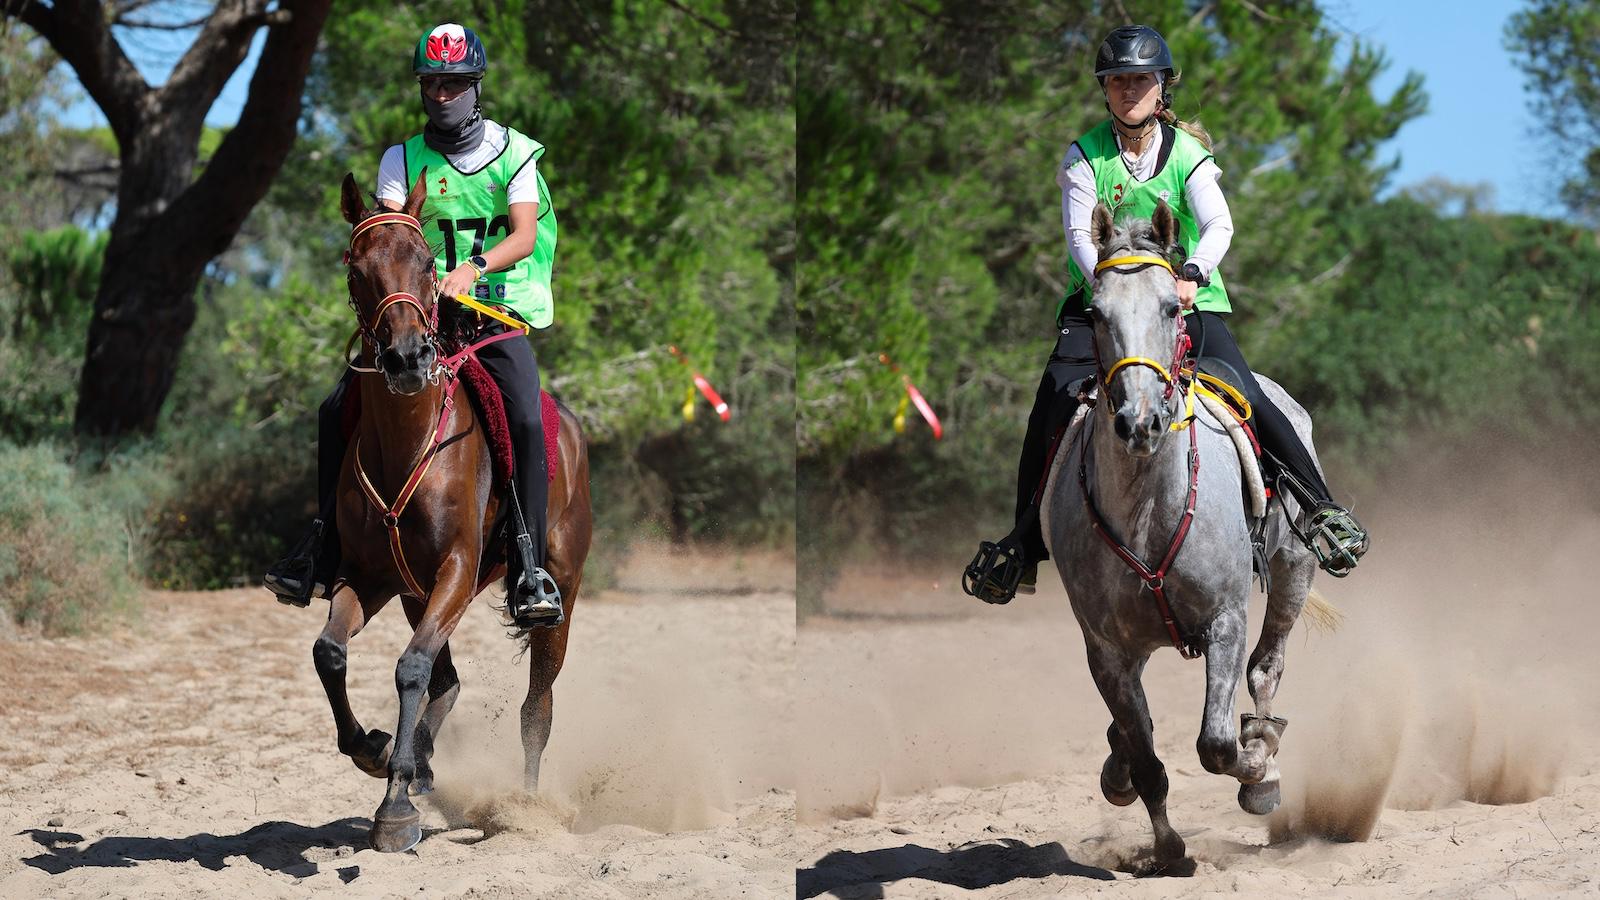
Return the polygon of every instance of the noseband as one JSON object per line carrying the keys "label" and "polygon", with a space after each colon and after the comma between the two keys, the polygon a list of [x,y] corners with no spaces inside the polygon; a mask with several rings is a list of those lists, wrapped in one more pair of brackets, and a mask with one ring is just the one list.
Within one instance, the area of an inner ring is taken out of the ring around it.
{"label": "noseband", "polygon": [[[1158,361],[1148,357],[1122,357],[1107,370],[1101,360],[1096,341],[1095,354],[1101,386],[1109,390],[1112,379],[1126,368],[1141,367],[1152,369],[1165,385],[1163,403],[1169,402],[1178,386],[1178,376],[1182,370],[1182,364],[1192,344],[1186,328],[1184,316],[1180,313],[1177,319],[1177,333],[1172,361],[1169,368]],[[1095,267],[1095,275],[1107,270],[1132,273],[1152,264],[1173,273],[1171,265],[1162,257],[1145,255],[1117,256],[1100,262]],[[1192,417],[1192,396],[1185,394],[1190,408],[1182,423],[1175,422],[1171,430],[1181,430]],[[1124,270],[1121,266],[1134,266],[1134,269]]]}
{"label": "noseband", "polygon": [[[426,308],[414,294],[402,291],[390,293],[381,300],[370,322],[360,321],[360,310],[352,294],[348,301],[357,314],[359,326],[346,348],[347,361],[349,352],[358,336],[365,340],[372,350],[374,362],[384,349],[375,332],[388,309],[397,304],[408,304],[416,309],[424,325],[424,339],[438,350],[437,344],[438,304]],[[399,225],[413,229],[422,237],[423,232],[419,219],[397,211],[373,215],[354,226],[344,258],[346,265],[349,265],[355,240],[368,231],[381,225]],[[380,369],[360,367],[352,362],[347,364],[357,372],[380,373]]]}

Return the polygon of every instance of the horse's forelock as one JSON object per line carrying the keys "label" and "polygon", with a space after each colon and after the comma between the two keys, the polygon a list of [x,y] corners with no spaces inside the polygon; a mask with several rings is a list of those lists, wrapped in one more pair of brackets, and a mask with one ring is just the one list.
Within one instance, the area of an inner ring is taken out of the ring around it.
{"label": "horse's forelock", "polygon": [[1148,254],[1155,255],[1164,255],[1165,250],[1156,236],[1153,226],[1148,220],[1132,220],[1117,224],[1101,255],[1106,259],[1115,256]]}

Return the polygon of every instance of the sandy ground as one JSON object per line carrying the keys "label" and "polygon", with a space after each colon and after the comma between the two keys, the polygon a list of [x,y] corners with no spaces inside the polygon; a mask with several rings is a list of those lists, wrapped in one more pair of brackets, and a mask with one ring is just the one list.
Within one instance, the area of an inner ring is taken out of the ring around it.
{"label": "sandy ground", "polygon": [[[1148,878],[1151,830],[1143,806],[1112,807],[1097,790],[1109,716],[1089,678],[1079,632],[1058,581],[1005,607],[987,607],[960,594],[951,581],[965,560],[848,577],[829,598],[840,617],[808,620],[800,629],[798,893],[800,897],[1034,897],[1108,892],[1121,896],[1523,897],[1600,895],[1600,668],[1593,647],[1600,634],[1600,595],[1591,570],[1600,546],[1600,495],[1588,475],[1593,459],[1560,479],[1515,466],[1474,465],[1469,486],[1425,465],[1361,510],[1378,543],[1358,572],[1346,581],[1319,578],[1319,588],[1347,614],[1338,633],[1295,633],[1276,712],[1290,721],[1281,750],[1285,805],[1263,820],[1238,809],[1235,781],[1203,771],[1194,750],[1203,698],[1203,669],[1167,649],[1152,659],[1145,676],[1160,753],[1171,780],[1169,815],[1189,847],[1188,877]],[[1250,620],[1259,628],[1260,598]]]}
{"label": "sandy ground", "polygon": [[[326,892],[346,897],[782,897],[793,892],[794,783],[789,745],[794,673],[793,560],[645,551],[634,554],[615,588],[579,600],[539,798],[521,795],[517,715],[528,671],[482,595],[451,642],[464,687],[435,757],[439,790],[423,801],[425,838],[413,853],[386,855],[365,848],[366,834],[384,787],[336,753],[330,714],[309,655],[326,611],[282,608],[263,590],[150,594],[143,620],[100,637],[0,643],[0,897],[297,897]],[[397,604],[383,612],[351,646],[352,704],[367,726],[395,730],[394,663],[409,633]]]}

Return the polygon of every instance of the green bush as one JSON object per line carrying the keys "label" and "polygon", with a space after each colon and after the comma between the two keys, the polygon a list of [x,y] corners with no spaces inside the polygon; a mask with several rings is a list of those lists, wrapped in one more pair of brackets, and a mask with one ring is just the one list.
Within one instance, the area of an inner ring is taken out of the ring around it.
{"label": "green bush", "polygon": [[80,631],[93,621],[129,614],[139,586],[135,573],[139,540],[136,491],[130,491],[126,470],[115,468],[92,474],[68,462],[60,449],[48,443],[22,447],[0,442],[0,607],[9,623],[51,635]]}

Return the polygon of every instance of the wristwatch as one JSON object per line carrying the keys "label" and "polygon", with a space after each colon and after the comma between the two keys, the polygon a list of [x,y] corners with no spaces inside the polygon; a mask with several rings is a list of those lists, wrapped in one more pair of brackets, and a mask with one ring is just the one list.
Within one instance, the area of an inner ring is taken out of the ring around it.
{"label": "wristwatch", "polygon": [[473,255],[469,257],[468,262],[477,272],[478,276],[481,277],[488,272],[488,266],[487,261],[483,255]]}
{"label": "wristwatch", "polygon": [[1209,279],[1205,277],[1198,265],[1192,262],[1184,262],[1177,277],[1180,279],[1192,282],[1198,286],[1207,286],[1209,283]]}

